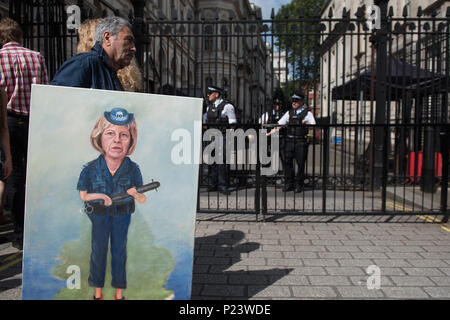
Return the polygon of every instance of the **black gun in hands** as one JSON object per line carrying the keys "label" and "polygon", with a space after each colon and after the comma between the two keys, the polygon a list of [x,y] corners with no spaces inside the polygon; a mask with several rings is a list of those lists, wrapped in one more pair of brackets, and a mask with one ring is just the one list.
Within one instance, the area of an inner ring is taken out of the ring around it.
{"label": "black gun in hands", "polygon": [[[150,183],[146,184],[139,187],[136,187],[136,191],[139,193],[144,193],[148,191],[155,190],[160,187],[160,183],[157,181],[153,181]],[[132,198],[132,196],[126,192],[122,192],[124,193],[121,193],[111,197],[111,199],[113,203],[119,201],[129,198]]]}

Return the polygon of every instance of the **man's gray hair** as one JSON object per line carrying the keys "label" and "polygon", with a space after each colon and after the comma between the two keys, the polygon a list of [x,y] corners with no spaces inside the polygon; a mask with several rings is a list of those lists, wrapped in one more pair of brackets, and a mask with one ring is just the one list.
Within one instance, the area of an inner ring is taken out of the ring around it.
{"label": "man's gray hair", "polygon": [[96,28],[94,35],[94,41],[99,43],[102,44],[103,38],[103,34],[107,31],[108,31],[116,38],[118,33],[124,26],[129,27],[131,31],[132,27],[131,24],[126,20],[120,17],[114,16],[110,16],[112,17],[107,17],[102,20],[98,25]]}

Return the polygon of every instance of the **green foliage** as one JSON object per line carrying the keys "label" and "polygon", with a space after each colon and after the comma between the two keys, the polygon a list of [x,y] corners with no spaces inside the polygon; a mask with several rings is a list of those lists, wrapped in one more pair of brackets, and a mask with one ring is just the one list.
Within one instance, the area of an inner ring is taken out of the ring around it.
{"label": "green foliage", "polygon": [[274,19],[283,19],[286,15],[286,10],[288,10],[290,18],[296,18],[300,17],[300,13],[302,13],[304,17],[313,17],[318,15],[322,9],[326,1],[324,0],[293,0],[287,4],[282,6],[278,11]]}
{"label": "green foliage", "polygon": [[290,76],[298,82],[290,85],[289,91],[312,85],[317,79],[319,68],[319,48],[320,44],[319,17],[320,12],[325,3],[325,0],[293,0],[288,4],[284,5],[280,8],[275,17],[274,31],[277,36],[276,44],[279,46],[279,51],[286,51],[287,55],[287,61],[290,67]]}
{"label": "green foliage", "polygon": [[[127,288],[124,292],[125,297],[130,300],[145,299],[167,299],[172,295],[172,291],[164,289],[163,286],[174,267],[175,262],[171,254],[167,249],[155,246],[150,227],[140,213],[136,212],[132,216],[128,234],[127,253]],[[88,285],[89,267],[91,248],[91,224],[89,219],[84,215],[80,238],[76,240],[68,242],[63,246],[60,254],[57,260],[61,260],[61,264],[54,268],[53,275],[59,279],[66,280],[69,276],[66,272],[68,266],[73,265],[79,266],[81,270],[81,289],[71,289],[65,288],[58,292],[54,299],[59,300],[91,300],[93,295],[94,289]],[[108,256],[105,282],[105,286],[103,290],[103,296],[105,300],[114,299],[115,289],[111,287],[111,257],[109,251]]]}

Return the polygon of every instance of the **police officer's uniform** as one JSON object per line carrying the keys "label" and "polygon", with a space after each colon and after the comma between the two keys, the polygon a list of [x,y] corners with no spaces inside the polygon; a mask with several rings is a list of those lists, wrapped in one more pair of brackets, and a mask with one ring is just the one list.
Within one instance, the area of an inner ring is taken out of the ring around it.
{"label": "police officer's uniform", "polygon": [[269,112],[265,112],[261,117],[259,121],[260,124],[275,124],[281,119],[282,115],[282,111],[273,109],[273,110]]}
{"label": "police officer's uniform", "polygon": [[[284,146],[283,146],[281,151],[284,155],[283,167],[285,175],[285,186],[284,191],[289,191],[293,190],[295,185],[296,192],[301,192],[303,187],[304,171],[304,165],[306,160],[308,145],[307,141],[308,127],[303,124],[303,119],[313,126],[316,122],[309,108],[301,106],[296,109],[293,108],[286,112],[278,122],[278,124],[283,125],[289,124],[294,126],[287,126]],[[305,97],[301,92],[292,96],[292,101],[302,101]],[[293,164],[293,159],[297,160],[298,170],[296,177]]]}
{"label": "police officer's uniform", "polygon": [[[270,111],[266,112],[261,116],[259,120],[259,124],[262,124],[264,128],[264,124],[277,124],[278,122],[281,118],[283,114],[283,110],[282,103],[279,99],[275,99],[273,103],[273,109]],[[283,150],[284,146],[284,142],[285,130],[283,127],[279,132],[279,150]],[[271,139],[268,139],[267,143],[270,151],[271,153]],[[283,152],[279,153],[282,163],[283,163]],[[277,105],[281,106],[280,107],[277,111],[275,107]],[[272,164],[268,164],[265,166],[269,166]]]}
{"label": "police officer's uniform", "polygon": [[[210,166],[210,170],[211,186],[208,191],[219,191],[228,195],[227,168],[225,163],[226,153],[225,149],[226,143],[226,125],[237,123],[235,109],[233,105],[220,97],[214,102],[209,104],[203,119],[207,124],[211,125],[218,124],[217,129],[221,130],[223,134],[223,154],[224,158],[223,164],[217,164],[215,163]],[[208,93],[218,92],[222,96],[223,89],[213,86],[208,86]]]}

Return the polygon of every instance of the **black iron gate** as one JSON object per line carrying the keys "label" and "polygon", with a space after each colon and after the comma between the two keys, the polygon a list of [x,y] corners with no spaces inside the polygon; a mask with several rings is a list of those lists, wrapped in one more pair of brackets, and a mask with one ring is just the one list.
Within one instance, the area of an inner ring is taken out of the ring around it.
{"label": "black iron gate", "polygon": [[[67,27],[68,15],[66,10],[69,5],[76,4],[80,10],[80,22],[94,17],[94,13],[92,9],[88,10],[83,0],[74,1],[54,0],[23,0],[17,1],[9,0],[9,17],[15,20],[21,25],[23,32],[23,43],[25,47],[41,52],[46,60],[49,78],[51,79],[62,64],[66,60],[77,53],[77,47],[78,37],[76,29]],[[104,4],[104,9],[99,13],[102,17],[112,14],[120,15],[120,11],[104,1],[98,1]],[[129,16],[128,12],[123,15]]]}
{"label": "black iron gate", "polygon": [[[199,97],[203,97],[207,86],[212,84],[225,88],[226,98],[235,105],[238,121],[233,130],[242,129],[242,148],[229,150],[235,160],[240,151],[257,153],[256,160],[228,164],[230,195],[206,191],[209,184],[208,165],[202,164],[199,170],[198,212],[244,212],[262,214],[360,215],[426,215],[448,221],[449,119],[449,89],[450,69],[449,50],[450,10],[443,8],[438,16],[437,11],[411,13],[406,9],[399,13],[387,7],[387,1],[378,1],[380,12],[379,27],[368,22],[364,8],[350,9],[335,13],[330,7],[314,13],[280,13],[264,21],[255,9],[246,14],[215,8],[200,10],[172,11],[170,19],[162,13],[154,15],[146,11],[143,1],[132,1],[135,5],[132,21],[143,75],[145,92]],[[290,107],[290,96],[297,90],[303,91],[317,122],[316,126],[311,126],[303,192],[282,192],[284,180],[282,164],[274,175],[266,175],[267,164],[261,162],[259,151],[265,142],[259,131],[272,127],[260,123],[261,114],[271,110],[274,99],[281,100],[286,110]],[[62,1],[23,1],[33,3],[51,3],[47,9],[40,7],[46,20],[34,20],[25,7],[12,9],[12,15],[29,16],[30,20],[26,20],[25,45],[44,52],[51,74],[72,52],[66,47],[76,42],[76,35],[67,31],[63,22],[64,13]],[[39,38],[40,30],[44,30],[42,40],[32,41]],[[49,23],[58,27],[47,28]]]}

